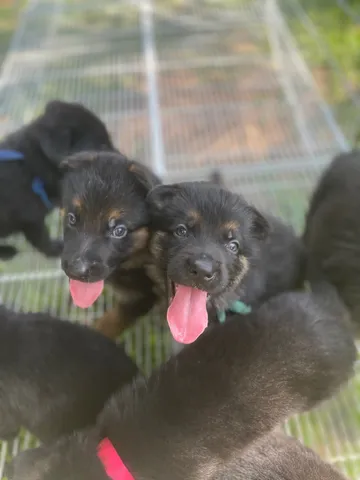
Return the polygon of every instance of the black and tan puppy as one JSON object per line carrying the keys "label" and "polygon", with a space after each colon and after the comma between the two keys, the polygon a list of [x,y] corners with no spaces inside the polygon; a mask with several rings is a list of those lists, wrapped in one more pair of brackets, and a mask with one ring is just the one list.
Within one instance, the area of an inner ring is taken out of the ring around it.
{"label": "black and tan puppy", "polygon": [[308,268],[314,261],[318,263],[327,279],[335,285],[341,297],[349,309],[357,329],[360,327],[360,181],[360,151],[353,151],[337,156],[323,174],[312,196],[306,220],[304,239],[308,254]]}
{"label": "black and tan puppy", "polygon": [[[48,257],[55,257],[60,255],[63,243],[59,240],[51,240],[44,222],[45,217],[54,207],[59,206],[60,194],[61,173],[59,167],[61,161],[65,155],[88,149],[112,148],[111,140],[104,125],[95,115],[80,104],[53,101],[48,103],[43,114],[30,123],[19,130],[7,136],[0,144],[0,238],[5,238],[12,234],[23,233],[27,240],[39,251]],[[4,245],[0,247],[0,259],[10,259],[18,252],[14,246]]]}
{"label": "black and tan puppy", "polygon": [[208,324],[208,308],[216,310],[220,321],[225,316],[224,312],[235,303],[235,311],[246,313],[277,293],[297,287],[303,259],[303,247],[291,228],[273,217],[263,215],[240,196],[221,187],[207,182],[189,182],[180,184],[157,186],[147,198],[153,233],[150,247],[154,264],[149,273],[160,282],[167,277],[172,283],[174,296],[168,310],[168,321],[174,338],[181,343],[190,343],[200,335]]}
{"label": "black and tan puppy", "polygon": [[104,480],[109,477],[114,479],[159,480],[208,480],[229,479],[302,480],[337,479],[342,477],[292,440],[271,432],[292,414],[311,408],[334,393],[352,374],[356,351],[348,322],[348,313],[329,284],[320,282],[311,284],[312,292],[288,292],[274,297],[262,305],[257,311],[242,317],[235,316],[223,324],[206,330],[193,344],[186,346],[177,356],[172,358],[147,380],[140,378],[114,395],[100,415],[95,428],[61,440],[57,444],[26,453],[15,460],[12,480]]}
{"label": "black and tan puppy", "polygon": [[76,155],[65,160],[63,168],[67,171],[64,178],[62,203],[64,208],[64,248],[62,256],[62,266],[70,281],[70,290],[74,303],[80,307],[87,308],[92,305],[101,293],[106,280],[114,287],[118,301],[116,309],[108,313],[96,323],[96,327],[103,333],[114,339],[138,317],[147,313],[152,307],[156,300],[152,282],[145,271],[144,265],[149,259],[148,247],[149,229],[149,217],[145,201],[148,191],[160,181],[145,167],[134,161],[129,160],[119,153],[103,153],[89,152]]}
{"label": "black and tan puppy", "polygon": [[100,334],[84,326],[55,318],[43,313],[16,313],[0,306],[0,438],[8,440],[17,435],[21,427],[26,428],[43,441],[49,441],[94,423],[106,400],[119,388],[132,380],[137,373],[138,369],[122,348]]}

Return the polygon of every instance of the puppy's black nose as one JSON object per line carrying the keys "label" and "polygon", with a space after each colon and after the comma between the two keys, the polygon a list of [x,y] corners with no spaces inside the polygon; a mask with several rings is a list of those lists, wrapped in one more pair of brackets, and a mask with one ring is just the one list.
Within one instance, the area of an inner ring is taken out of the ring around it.
{"label": "puppy's black nose", "polygon": [[214,260],[206,255],[202,255],[202,256],[190,259],[189,259],[188,263],[190,274],[198,279],[198,280],[208,282],[214,279],[217,272],[217,266]]}
{"label": "puppy's black nose", "polygon": [[70,263],[68,263],[67,270],[71,277],[77,278],[81,280],[90,280],[98,275],[101,275],[103,269],[102,265],[100,261],[87,259],[81,259],[79,258]]}

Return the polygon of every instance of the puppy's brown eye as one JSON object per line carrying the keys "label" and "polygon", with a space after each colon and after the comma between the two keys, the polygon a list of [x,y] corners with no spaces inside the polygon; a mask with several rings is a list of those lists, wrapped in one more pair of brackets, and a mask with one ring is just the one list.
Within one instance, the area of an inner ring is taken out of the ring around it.
{"label": "puppy's brown eye", "polygon": [[174,232],[175,235],[179,237],[186,237],[188,233],[188,231],[185,225],[181,224],[178,226],[177,226]]}
{"label": "puppy's brown eye", "polygon": [[127,228],[123,225],[118,225],[113,229],[112,234],[113,237],[119,239],[124,238],[127,234]]}
{"label": "puppy's brown eye", "polygon": [[233,240],[227,244],[227,248],[233,253],[235,254],[239,252],[240,248],[239,242],[237,240]]}
{"label": "puppy's brown eye", "polygon": [[76,223],[76,216],[72,213],[68,213],[67,217],[68,221],[68,223],[69,225],[74,226]]}

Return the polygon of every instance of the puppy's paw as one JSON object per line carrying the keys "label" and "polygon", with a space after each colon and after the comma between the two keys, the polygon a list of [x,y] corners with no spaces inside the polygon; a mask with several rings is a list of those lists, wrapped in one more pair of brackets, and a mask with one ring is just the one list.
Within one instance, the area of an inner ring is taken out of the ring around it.
{"label": "puppy's paw", "polygon": [[49,246],[49,248],[47,252],[47,256],[50,257],[59,257],[61,254],[63,250],[63,246],[64,246],[63,240],[57,239],[56,240],[52,240]]}
{"label": "puppy's paw", "polygon": [[13,258],[18,252],[18,251],[16,248],[9,245],[2,245],[4,246],[0,246],[0,260],[9,260]]}

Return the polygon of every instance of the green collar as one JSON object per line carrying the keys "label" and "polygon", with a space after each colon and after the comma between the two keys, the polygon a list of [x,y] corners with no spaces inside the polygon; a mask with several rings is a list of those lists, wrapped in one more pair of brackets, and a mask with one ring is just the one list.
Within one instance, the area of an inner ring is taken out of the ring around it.
{"label": "green collar", "polygon": [[[241,301],[237,300],[227,308],[228,311],[244,315],[251,313],[252,309],[252,308]],[[226,311],[224,310],[218,310],[217,313],[217,317],[220,323],[224,323],[226,319]]]}

